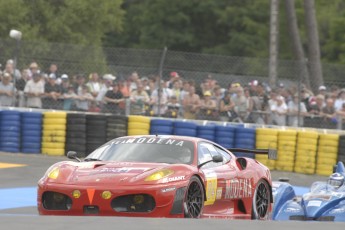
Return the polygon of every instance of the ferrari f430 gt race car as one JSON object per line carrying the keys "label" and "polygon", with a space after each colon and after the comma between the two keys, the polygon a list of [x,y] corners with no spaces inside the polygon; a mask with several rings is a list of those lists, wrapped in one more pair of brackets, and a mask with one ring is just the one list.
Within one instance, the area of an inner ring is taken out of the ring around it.
{"label": "ferrari f430 gt race car", "polygon": [[[200,138],[177,136],[149,136],[129,136],[114,139],[101,146],[82,160],[78,159],[75,152],[69,152],[68,157],[78,160],[58,162],[50,167],[38,183],[38,210],[40,215],[96,215],[150,217],[166,217],[252,219],[266,220],[270,217],[272,201],[272,188],[270,169],[253,159],[243,157],[239,159],[230,151],[212,142]],[[232,149],[236,151],[276,155],[276,151],[260,150]]]}
{"label": "ferrari f430 gt race car", "polygon": [[313,183],[309,192],[300,197],[296,196],[294,189],[289,183],[283,182],[273,182],[273,193],[274,199],[273,216],[273,220],[290,220],[313,221],[345,221],[345,186],[344,182],[345,172],[344,164],[342,162],[338,162],[334,173],[330,175],[328,181],[318,181]]}

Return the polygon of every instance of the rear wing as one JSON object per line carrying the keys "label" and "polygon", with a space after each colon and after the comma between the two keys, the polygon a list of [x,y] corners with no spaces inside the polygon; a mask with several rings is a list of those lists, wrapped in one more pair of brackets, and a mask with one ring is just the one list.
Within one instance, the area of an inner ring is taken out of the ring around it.
{"label": "rear wing", "polygon": [[232,152],[250,153],[257,154],[263,154],[268,155],[268,159],[276,160],[277,158],[277,150],[275,149],[252,149],[234,148],[228,148],[227,150],[231,151]]}

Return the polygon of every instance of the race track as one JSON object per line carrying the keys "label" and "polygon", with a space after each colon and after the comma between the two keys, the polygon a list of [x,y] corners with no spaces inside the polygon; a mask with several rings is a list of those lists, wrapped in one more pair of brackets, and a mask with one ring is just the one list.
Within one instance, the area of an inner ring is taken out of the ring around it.
{"label": "race track", "polygon": [[[37,229],[61,229],[67,227],[75,229],[93,229],[101,227],[105,229],[141,229],[145,230],[166,229],[187,229],[191,230],[202,229],[281,229],[311,229],[315,230],[322,229],[345,229],[345,223],[331,223],[297,222],[251,221],[202,219],[198,220],[190,219],[173,219],[129,218],[107,217],[71,217],[49,216],[39,216],[37,212],[36,203],[36,188],[37,182],[51,164],[63,160],[67,160],[67,158],[33,154],[24,154],[0,153],[0,213],[1,229],[21,230],[30,228]],[[298,186],[301,192],[315,180],[326,180],[327,177],[312,175],[306,175],[284,172],[280,172],[272,171],[273,180],[278,180],[280,177],[289,178],[291,184]]]}

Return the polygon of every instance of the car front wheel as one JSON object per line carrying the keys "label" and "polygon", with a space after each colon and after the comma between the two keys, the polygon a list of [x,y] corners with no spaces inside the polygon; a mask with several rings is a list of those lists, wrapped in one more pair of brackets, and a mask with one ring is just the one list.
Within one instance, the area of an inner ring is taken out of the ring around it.
{"label": "car front wheel", "polygon": [[257,185],[254,194],[252,204],[252,219],[263,220],[267,220],[269,216],[269,209],[271,200],[270,199],[270,191],[268,183],[264,180],[260,180]]}
{"label": "car front wheel", "polygon": [[204,203],[204,196],[203,187],[201,182],[200,179],[195,176],[192,176],[190,180],[185,196],[184,205],[184,209],[185,217],[188,218],[199,218],[202,212]]}

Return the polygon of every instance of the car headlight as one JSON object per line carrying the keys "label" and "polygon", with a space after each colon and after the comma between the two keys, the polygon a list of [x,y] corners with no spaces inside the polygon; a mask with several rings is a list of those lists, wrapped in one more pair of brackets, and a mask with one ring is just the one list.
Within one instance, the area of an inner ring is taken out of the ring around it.
{"label": "car headlight", "polygon": [[57,179],[57,178],[59,175],[59,169],[60,168],[56,167],[55,168],[51,170],[48,174],[48,178],[53,179]]}
{"label": "car headlight", "polygon": [[164,170],[160,170],[156,172],[145,178],[145,181],[154,181],[159,180],[163,178],[173,174],[174,172],[173,170],[167,169],[162,169]]}

